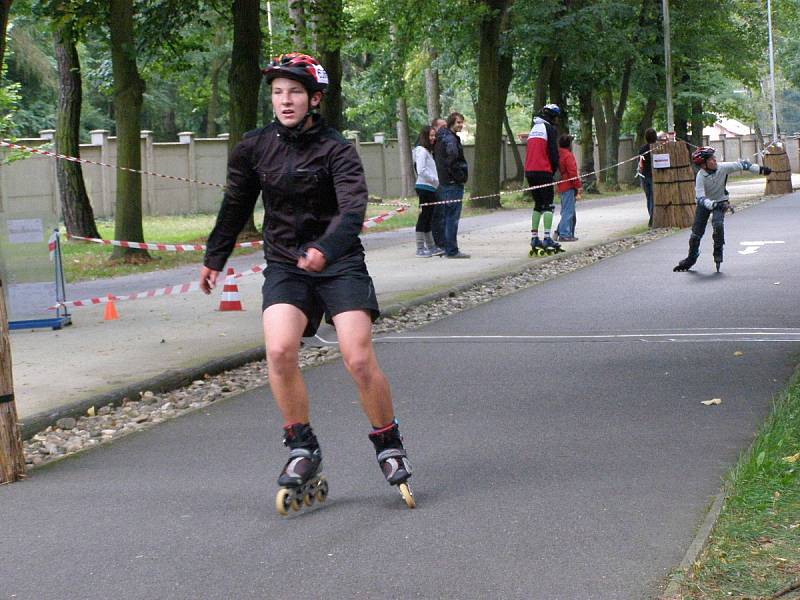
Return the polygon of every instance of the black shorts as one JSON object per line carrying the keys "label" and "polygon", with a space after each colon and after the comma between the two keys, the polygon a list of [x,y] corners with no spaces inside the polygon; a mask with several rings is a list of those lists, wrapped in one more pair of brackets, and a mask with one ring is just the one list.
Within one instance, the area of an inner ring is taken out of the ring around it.
{"label": "black shorts", "polygon": [[372,280],[362,258],[358,256],[358,260],[348,259],[346,265],[338,265],[327,274],[327,269],[320,273],[310,273],[302,270],[293,265],[271,262],[264,272],[264,283],[262,287],[262,311],[273,304],[289,304],[297,307],[307,316],[308,323],[302,336],[309,337],[315,335],[324,314],[327,323],[332,324],[332,318],[339,313],[355,310],[365,310],[369,312],[373,323],[380,315],[379,307]]}
{"label": "black shorts", "polygon": [[534,202],[534,210],[541,212],[546,212],[554,210],[554,194],[553,175],[549,173],[540,171],[534,171],[530,172],[526,171],[525,174],[530,187],[549,184],[531,191]]}

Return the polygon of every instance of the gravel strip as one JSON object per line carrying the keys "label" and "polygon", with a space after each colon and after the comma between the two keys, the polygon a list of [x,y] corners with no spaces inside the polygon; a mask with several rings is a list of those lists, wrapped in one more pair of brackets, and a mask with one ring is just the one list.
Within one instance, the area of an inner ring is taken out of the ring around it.
{"label": "gravel strip", "polygon": [[[194,381],[191,385],[165,393],[142,392],[138,398],[125,398],[119,406],[111,404],[100,407],[77,419],[70,417],[64,418],[24,442],[24,454],[27,467],[36,467],[89,448],[97,446],[191,412],[197,411],[223,399],[263,385],[267,382],[266,360],[261,360],[217,375]],[[523,270],[478,283],[457,291],[450,291],[443,297],[400,310],[382,318],[373,328],[374,334],[399,333],[418,328],[448,316],[576,270],[674,233],[674,229],[654,229],[589,248],[574,254],[561,254],[536,260]],[[314,366],[339,358],[340,354],[336,346],[311,347],[303,346],[300,351],[300,368]],[[737,209],[743,209],[761,202],[766,198],[745,198],[733,202]]]}

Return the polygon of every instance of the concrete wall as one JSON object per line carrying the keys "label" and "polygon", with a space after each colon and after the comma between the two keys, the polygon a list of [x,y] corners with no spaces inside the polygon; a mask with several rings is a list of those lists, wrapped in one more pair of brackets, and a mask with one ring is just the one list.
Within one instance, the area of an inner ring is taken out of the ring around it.
{"label": "concrete wall", "polygon": [[[142,170],[224,185],[226,172],[227,134],[211,139],[195,138],[192,132],[180,132],[178,142],[154,143],[151,132],[142,131]],[[166,215],[217,212],[223,193],[219,187],[142,175],[143,211],[145,215]],[[0,190],[0,211],[4,204],[48,203],[58,211],[57,187],[54,158],[32,156],[3,167]],[[396,139],[379,142],[364,142],[354,138],[353,142],[364,164],[370,195],[385,198],[400,197],[402,186],[400,171],[399,149]],[[113,217],[115,211],[116,169],[84,164],[83,171],[90,200],[97,217]],[[114,165],[117,157],[117,140],[102,129],[91,133],[91,143],[81,145],[81,158]],[[758,151],[754,135],[738,137],[726,137],[712,143],[723,160],[751,157]],[[516,169],[511,144],[505,143],[502,148],[501,175],[503,180],[515,177]],[[794,172],[800,172],[800,151],[797,137],[784,139]],[[626,136],[620,139],[619,162],[635,156],[634,138]],[[619,178],[620,183],[634,182],[636,160],[620,165]],[[19,140],[21,145],[38,146],[51,142],[53,131],[47,130],[40,138]],[[474,146],[468,143],[464,148],[467,162],[474,166]],[[581,148],[576,144],[574,150],[579,166],[581,161]],[[525,143],[519,142],[517,146],[524,162]],[[594,147],[595,165],[600,164],[596,147]],[[8,153],[7,149],[0,149],[0,160]]]}

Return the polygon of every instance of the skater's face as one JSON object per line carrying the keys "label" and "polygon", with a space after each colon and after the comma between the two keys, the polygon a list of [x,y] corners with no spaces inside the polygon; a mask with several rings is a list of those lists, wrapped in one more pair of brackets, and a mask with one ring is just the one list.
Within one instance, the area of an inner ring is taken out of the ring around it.
{"label": "skater's face", "polygon": [[712,170],[712,171],[717,169],[717,160],[716,158],[712,156],[712,157],[708,158],[705,163],[705,168],[708,170]]}
{"label": "skater's face", "polygon": [[271,95],[273,110],[280,123],[289,128],[297,126],[306,116],[310,108],[318,107],[321,97],[321,92],[316,92],[310,96],[302,84],[292,79],[284,78],[277,78],[272,81],[271,88]]}
{"label": "skater's face", "polygon": [[436,139],[436,130],[432,128],[429,132],[429,143],[434,146]]}

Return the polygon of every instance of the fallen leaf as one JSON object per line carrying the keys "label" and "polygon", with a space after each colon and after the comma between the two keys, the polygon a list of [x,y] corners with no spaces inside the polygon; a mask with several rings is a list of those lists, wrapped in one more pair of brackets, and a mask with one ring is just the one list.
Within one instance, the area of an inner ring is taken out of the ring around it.
{"label": "fallen leaf", "polygon": [[739,351],[735,351],[737,352],[734,352],[734,356],[736,356],[738,357],[743,355],[743,352]]}
{"label": "fallen leaf", "polygon": [[95,415],[95,408],[96,407],[92,406],[87,410],[87,415],[90,417],[94,417]]}
{"label": "fallen leaf", "polygon": [[707,406],[714,405],[718,405],[722,403],[722,400],[719,398],[713,398],[715,399],[701,401],[701,403]]}
{"label": "fallen leaf", "polygon": [[797,453],[783,458],[782,460],[789,463],[794,463],[800,460],[800,452]]}

